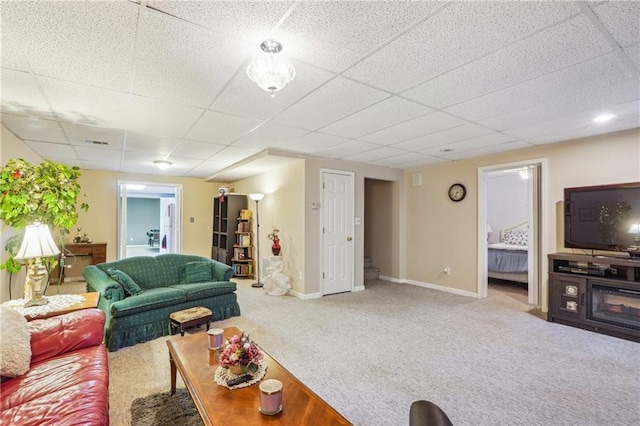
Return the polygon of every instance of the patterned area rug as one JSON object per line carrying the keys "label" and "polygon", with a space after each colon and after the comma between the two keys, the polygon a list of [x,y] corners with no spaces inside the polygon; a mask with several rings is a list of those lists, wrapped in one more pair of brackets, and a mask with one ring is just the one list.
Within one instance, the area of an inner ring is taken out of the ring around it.
{"label": "patterned area rug", "polygon": [[172,426],[176,425],[185,426],[202,426],[203,424],[191,397],[186,388],[179,388],[173,396],[168,393],[159,393],[145,397],[135,399],[131,406],[131,424],[138,426]]}

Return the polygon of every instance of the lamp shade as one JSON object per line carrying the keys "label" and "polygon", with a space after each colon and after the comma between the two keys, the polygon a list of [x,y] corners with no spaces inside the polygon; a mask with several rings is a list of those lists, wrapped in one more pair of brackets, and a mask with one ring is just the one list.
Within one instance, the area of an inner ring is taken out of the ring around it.
{"label": "lamp shade", "polygon": [[627,231],[627,233],[634,234],[640,234],[640,223],[633,223],[629,228]]}
{"label": "lamp shade", "polygon": [[264,194],[258,193],[252,193],[254,194],[249,194],[249,196],[252,200],[257,201],[259,201],[263,199],[264,198]]}
{"label": "lamp shade", "polygon": [[48,225],[37,222],[32,225],[28,225],[26,228],[24,239],[18,252],[14,259],[20,260],[33,258],[54,256],[60,253],[60,251],[56,245],[50,232]]}

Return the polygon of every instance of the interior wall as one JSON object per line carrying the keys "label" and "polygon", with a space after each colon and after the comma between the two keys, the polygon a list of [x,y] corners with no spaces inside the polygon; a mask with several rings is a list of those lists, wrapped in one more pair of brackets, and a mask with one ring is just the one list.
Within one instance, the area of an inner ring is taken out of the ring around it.
{"label": "interior wall", "polygon": [[[37,154],[3,125],[1,125],[0,142],[0,164],[6,165],[11,158],[21,158],[32,163],[38,164],[45,160]],[[18,273],[11,276],[11,293],[13,298],[19,298],[23,297],[23,290],[25,279],[25,273],[24,268]],[[0,223],[0,227],[2,228],[0,242],[0,263],[6,262],[8,256],[4,248],[8,239],[15,234],[13,228],[6,228]],[[0,270],[0,303],[9,300],[9,288],[10,274],[5,270]]]}
{"label": "interior wall", "polygon": [[393,204],[393,182],[383,181],[375,179],[365,179],[364,216],[363,220],[364,232],[364,257],[372,259],[373,266],[380,269],[380,274],[384,276],[392,276],[393,266],[393,261],[390,248],[393,240],[392,224],[393,222],[393,211],[397,209],[397,205]]}
{"label": "interior wall", "polygon": [[[541,248],[544,255],[568,249],[563,248],[562,212],[563,188],[567,187],[640,181],[640,129],[554,144],[544,145],[487,156],[418,168],[405,170],[405,178],[410,179],[412,172],[421,171],[424,176],[422,187],[405,186],[406,209],[404,210],[407,227],[403,260],[406,272],[404,279],[418,283],[433,284],[473,293],[477,292],[477,267],[478,175],[477,171],[479,167],[544,158],[548,160],[546,191],[546,210],[542,212],[542,219],[547,225],[546,246]],[[457,181],[466,185],[468,192],[467,197],[462,202],[454,203],[447,198],[447,188]],[[547,278],[543,275],[543,308],[546,307]],[[443,269],[447,266],[451,267],[451,275],[444,274]],[[541,264],[546,265],[546,258],[541,258]]]}
{"label": "interior wall", "polygon": [[[305,184],[304,160],[296,160],[291,163],[280,167],[269,172],[235,182],[230,185],[235,193],[245,194],[256,193],[264,193],[265,197],[259,202],[260,236],[258,240],[260,257],[271,256],[271,241],[265,237],[276,227],[280,230],[279,234],[285,268],[283,272],[291,278],[292,291],[303,295],[306,291],[304,278],[305,264],[305,202],[303,197]],[[249,198],[247,207],[252,211],[255,219],[256,203]],[[253,222],[255,233],[257,224]],[[263,276],[267,271],[260,271]]]}
{"label": "interior wall", "polygon": [[528,220],[528,181],[520,177],[519,173],[511,173],[507,174],[499,172],[494,173],[490,173],[487,180],[486,192],[487,214],[487,220],[494,232],[489,232],[489,243],[494,243],[499,241],[501,229],[524,222]]}
{"label": "interior wall", "polygon": [[153,229],[160,229],[160,199],[127,197],[127,245],[148,245],[149,238],[146,233]]}

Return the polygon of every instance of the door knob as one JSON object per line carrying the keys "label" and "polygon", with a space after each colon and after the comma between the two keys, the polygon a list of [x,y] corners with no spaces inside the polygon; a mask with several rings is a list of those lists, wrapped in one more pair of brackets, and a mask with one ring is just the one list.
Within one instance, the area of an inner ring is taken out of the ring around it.
{"label": "door knob", "polygon": [[347,237],[347,241],[352,241],[352,237]]}

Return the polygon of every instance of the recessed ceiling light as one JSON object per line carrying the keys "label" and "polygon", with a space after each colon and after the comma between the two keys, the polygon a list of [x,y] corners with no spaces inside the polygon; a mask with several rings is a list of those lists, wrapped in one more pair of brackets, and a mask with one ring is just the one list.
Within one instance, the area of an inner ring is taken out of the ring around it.
{"label": "recessed ceiling light", "polygon": [[593,119],[593,122],[596,123],[603,123],[611,120],[617,116],[614,114],[601,114]]}

